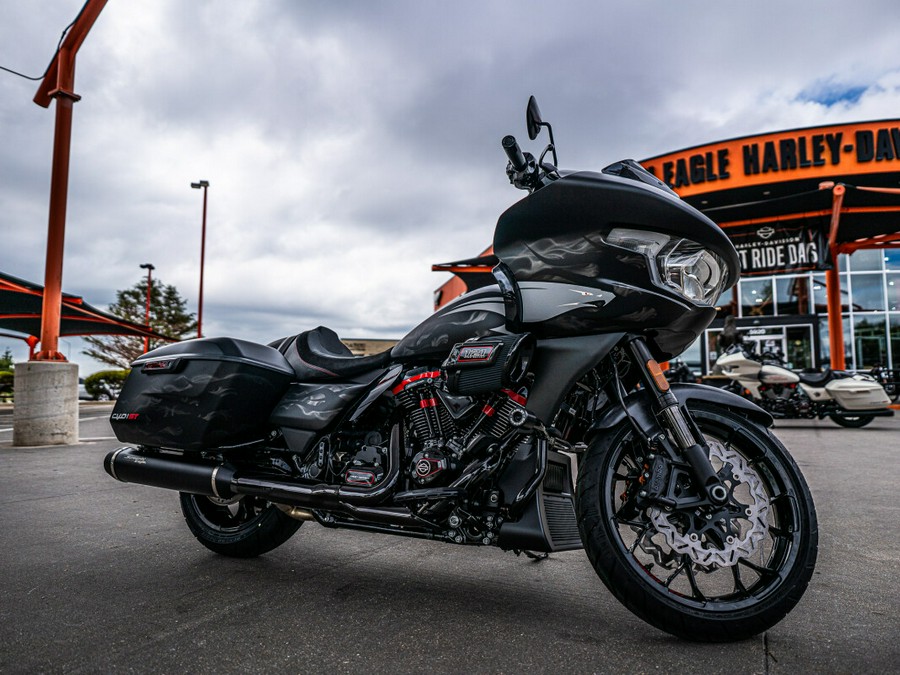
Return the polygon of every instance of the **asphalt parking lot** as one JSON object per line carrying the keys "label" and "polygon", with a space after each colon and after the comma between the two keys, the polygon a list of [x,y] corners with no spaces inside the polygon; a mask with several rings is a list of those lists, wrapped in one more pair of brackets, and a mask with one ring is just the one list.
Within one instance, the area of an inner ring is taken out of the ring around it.
{"label": "asphalt parking lot", "polygon": [[733,645],[683,643],[645,624],[619,605],[598,580],[582,551],[555,554],[540,564],[494,549],[475,549],[380,535],[328,530],[308,522],[286,545],[259,559],[240,561],[218,557],[199,545],[184,525],[174,492],[114,482],[102,469],[102,459],[116,444],[108,425],[109,404],[82,404],[81,442],[75,446],[12,448],[10,407],[0,407],[0,673],[67,672],[216,673],[383,672],[834,673],[897,672],[900,653],[900,417],[876,421],[862,430],[841,429],[829,421],[781,423],[775,431],[795,455],[813,491],[820,522],[820,558],[812,584],[797,609],[765,635]]}

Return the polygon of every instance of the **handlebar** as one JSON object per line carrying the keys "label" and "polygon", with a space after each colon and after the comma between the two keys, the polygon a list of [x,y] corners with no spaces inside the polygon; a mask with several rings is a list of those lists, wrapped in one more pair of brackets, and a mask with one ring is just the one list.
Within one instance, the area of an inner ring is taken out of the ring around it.
{"label": "handlebar", "polygon": [[514,170],[520,172],[527,168],[528,164],[523,153],[514,136],[508,135],[502,139],[502,146]]}

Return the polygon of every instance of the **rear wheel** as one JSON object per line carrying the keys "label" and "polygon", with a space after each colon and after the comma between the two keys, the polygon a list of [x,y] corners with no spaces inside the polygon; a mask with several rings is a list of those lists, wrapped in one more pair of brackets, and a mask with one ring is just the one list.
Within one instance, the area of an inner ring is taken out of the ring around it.
{"label": "rear wheel", "polygon": [[843,427],[850,428],[860,428],[866,426],[874,420],[874,416],[868,415],[835,414],[830,417],[835,423]]}
{"label": "rear wheel", "polygon": [[[712,466],[729,492],[727,505],[684,508],[639,507],[637,502],[650,453],[626,421],[591,443],[579,470],[577,503],[580,532],[587,553],[598,575],[624,605],[651,625],[688,640],[725,641],[745,639],[773,626],[797,604],[811,577],[817,554],[817,525],[813,503],[803,477],[783,446],[764,428],[729,410],[697,404],[690,412],[708,442]],[[678,475],[672,495],[690,499],[693,490],[686,471]]]}
{"label": "rear wheel", "polygon": [[246,496],[228,500],[180,492],[181,509],[189,528],[196,538],[208,549],[225,556],[243,558],[255,557],[275,549],[289,539],[302,526],[302,521],[291,518],[271,503],[256,497]]}

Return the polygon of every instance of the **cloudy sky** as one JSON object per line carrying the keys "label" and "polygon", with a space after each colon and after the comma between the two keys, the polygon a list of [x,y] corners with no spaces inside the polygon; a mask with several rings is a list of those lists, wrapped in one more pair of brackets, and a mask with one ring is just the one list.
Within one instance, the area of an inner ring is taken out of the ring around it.
{"label": "cloudy sky", "polygon": [[[429,271],[431,264],[475,255],[488,244],[499,212],[524,195],[507,184],[500,138],[509,132],[526,141],[523,115],[528,95],[535,94],[554,129],[562,168],[596,169],[625,157],[641,158],[730,137],[819,124],[900,118],[900,4],[896,0],[796,2],[761,0],[741,3],[657,0],[500,1],[222,0],[110,0],[78,54],[75,91],[83,98],[75,106],[63,288],[102,308],[145,275],[139,264],[153,262],[156,278],[175,286],[197,311],[202,196],[189,183],[210,180],[203,332],[263,342],[324,323],[345,337],[400,337],[431,312],[433,290],[450,276]],[[54,114],[31,102],[38,85],[0,70],[0,271],[43,284]],[[83,0],[0,0],[0,65],[35,77],[44,73],[64,27],[76,17]],[[83,356],[79,338],[65,338],[60,349],[87,374],[102,367]],[[23,341],[0,339],[21,360],[28,354]]]}

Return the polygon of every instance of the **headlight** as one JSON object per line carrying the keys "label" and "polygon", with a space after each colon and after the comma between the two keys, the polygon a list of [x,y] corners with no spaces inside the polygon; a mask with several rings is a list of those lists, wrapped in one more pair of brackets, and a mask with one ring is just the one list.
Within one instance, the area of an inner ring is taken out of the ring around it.
{"label": "headlight", "polygon": [[713,305],[723,290],[727,279],[725,263],[719,256],[690,240],[673,238],[663,233],[625,228],[615,228],[604,237],[607,243],[627,249],[646,256],[659,276],[653,280],[673,288],[688,299],[699,304]]}
{"label": "headlight", "polygon": [[726,280],[724,263],[718,255],[689,240],[684,239],[668,243],[655,258],[663,281],[689,299],[700,304],[713,305],[723,290]]}

